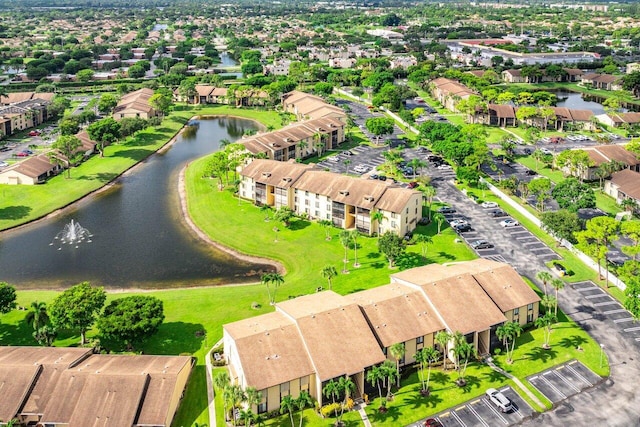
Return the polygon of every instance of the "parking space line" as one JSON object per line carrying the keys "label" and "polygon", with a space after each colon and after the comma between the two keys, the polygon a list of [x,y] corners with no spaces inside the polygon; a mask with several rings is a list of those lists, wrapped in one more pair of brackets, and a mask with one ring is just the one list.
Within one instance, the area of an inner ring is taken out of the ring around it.
{"label": "parking space line", "polygon": [[640,342],[640,338],[635,338],[635,342],[636,341]]}
{"label": "parking space line", "polygon": [[632,317],[628,317],[630,318],[615,319],[614,322],[615,323],[623,323],[630,322],[634,320]]}
{"label": "parking space line", "polygon": [[575,391],[580,393],[580,389],[573,385],[564,375],[559,372],[557,372],[565,366],[561,366],[554,371],[554,374],[563,382]]}
{"label": "parking space line", "polygon": [[[455,411],[451,411],[451,414],[456,421],[458,421],[459,424],[464,427],[467,427],[466,424]],[[465,406],[461,407],[464,408],[464,407]],[[456,408],[459,409],[461,408]]]}
{"label": "parking space line", "polygon": [[537,245],[543,243],[538,240],[537,240],[533,242],[522,242],[522,245]]}
{"label": "parking space line", "polygon": [[492,403],[487,400],[488,399],[483,398],[482,400],[485,405],[502,421],[505,425],[509,424],[507,420],[499,413]]}
{"label": "parking space line", "polygon": [[581,374],[571,366],[571,363],[564,366],[570,371],[577,377],[582,381],[590,386],[593,386],[593,384],[589,381]]}
{"label": "parking space line", "polygon": [[630,332],[639,331],[640,329],[640,327],[634,327],[630,328],[626,328],[625,327],[624,332]]}
{"label": "parking space line", "polygon": [[541,251],[539,250],[549,251],[550,249],[546,247],[541,247],[543,248],[528,248],[529,250],[534,251]]}
{"label": "parking space line", "polygon": [[589,295],[585,296],[586,299],[590,299],[599,298],[605,296],[609,297],[604,292],[600,292],[597,294],[593,295]]}
{"label": "parking space line", "polygon": [[612,301],[596,303],[593,305],[597,307],[603,306],[617,304],[615,305],[619,304],[618,301],[614,300],[610,300]]}
{"label": "parking space line", "polygon": [[[518,230],[511,233],[512,234],[523,234],[525,233],[530,234],[530,237],[535,237],[527,230]],[[498,219],[500,218],[495,218]]]}
{"label": "parking space line", "polygon": [[604,311],[603,314],[612,314],[625,312],[628,310],[624,309],[614,309],[616,310],[612,310]]}
{"label": "parking space line", "polygon": [[539,377],[543,382],[544,382],[553,390],[560,395],[563,399],[567,398],[567,396],[548,380],[544,375],[546,375],[550,372],[548,372]]}
{"label": "parking space line", "polygon": [[484,419],[479,415],[471,403],[470,405],[469,403],[468,407],[471,413],[486,427],[490,427]]}
{"label": "parking space line", "polygon": [[577,289],[579,292],[583,292],[588,291],[595,289],[599,289],[598,287],[594,286],[588,286],[590,287],[586,287]]}

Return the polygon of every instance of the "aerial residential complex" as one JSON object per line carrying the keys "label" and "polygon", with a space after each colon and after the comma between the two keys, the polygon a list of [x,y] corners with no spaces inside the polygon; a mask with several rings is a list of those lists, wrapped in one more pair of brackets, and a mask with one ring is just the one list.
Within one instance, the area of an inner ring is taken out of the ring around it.
{"label": "aerial residential complex", "polygon": [[[285,163],[266,159],[255,159],[241,171],[240,197],[254,201],[257,204],[271,206],[277,208],[288,207],[298,214],[317,220],[328,220],[338,227],[346,229],[356,228],[360,232],[370,235],[375,233],[380,234],[390,231],[402,236],[414,230],[422,216],[422,192],[407,189],[385,182],[356,178],[320,170],[313,166],[289,162]],[[381,212],[384,218],[380,221],[372,221],[371,216],[376,211]]]}
{"label": "aerial residential complex", "polygon": [[[365,379],[367,369],[391,358],[388,348],[395,343],[403,343],[407,352],[399,364],[409,365],[415,362],[413,356],[417,350],[434,345],[434,335],[440,331],[461,332],[479,354],[487,354],[497,345],[496,328],[509,320],[525,325],[537,319],[540,299],[511,266],[493,261],[479,259],[448,266],[433,264],[408,270],[391,275],[391,284],[343,296],[331,291],[324,291],[277,303],[275,312],[223,325],[224,345],[231,380],[244,388],[251,386],[262,391],[262,402],[255,408],[259,413],[280,408],[281,399],[288,395],[297,398],[301,391],[306,391],[322,405],[325,398],[322,394],[323,385],[329,380],[347,375],[356,383],[355,398],[365,394]],[[442,352],[451,356],[451,345]]]}

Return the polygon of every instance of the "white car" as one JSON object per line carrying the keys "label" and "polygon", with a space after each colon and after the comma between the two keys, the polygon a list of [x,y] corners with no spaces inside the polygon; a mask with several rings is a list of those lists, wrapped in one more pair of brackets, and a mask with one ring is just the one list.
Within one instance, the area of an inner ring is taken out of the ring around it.
{"label": "white car", "polygon": [[519,222],[513,219],[506,219],[500,222],[500,226],[504,227],[505,228],[510,227],[514,227],[519,225]]}
{"label": "white car", "polygon": [[512,402],[501,392],[493,388],[491,388],[486,391],[486,394],[490,401],[493,403],[504,413],[510,412],[513,408]]}
{"label": "white car", "polygon": [[550,155],[548,154],[553,154],[553,152],[552,151],[548,149],[543,147],[544,148],[540,148],[540,150],[543,154]]}
{"label": "white car", "polygon": [[468,224],[469,223],[465,220],[461,219],[455,219],[449,222],[449,223],[451,227],[454,227],[458,225]]}
{"label": "white car", "polygon": [[453,168],[448,164],[442,164],[438,166],[437,169],[442,170],[449,170]]}
{"label": "white car", "polygon": [[496,202],[486,201],[481,204],[481,206],[484,208],[497,208],[498,206],[498,204]]}
{"label": "white car", "polygon": [[10,165],[6,162],[2,161],[0,161],[0,168],[4,168],[8,166]]}

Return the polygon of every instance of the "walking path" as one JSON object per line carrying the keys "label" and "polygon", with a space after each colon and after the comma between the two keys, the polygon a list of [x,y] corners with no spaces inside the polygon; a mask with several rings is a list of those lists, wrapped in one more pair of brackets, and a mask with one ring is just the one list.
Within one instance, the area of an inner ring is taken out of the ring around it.
{"label": "walking path", "polygon": [[358,406],[358,412],[363,422],[365,427],[372,427],[372,425],[368,418],[368,416],[364,408],[367,406],[366,403],[360,403]]}
{"label": "walking path", "polygon": [[540,408],[544,409],[545,405],[526,387],[522,383],[518,378],[503,370],[494,364],[491,357],[484,359],[490,368],[491,367],[494,371],[498,372],[507,377],[513,380],[516,385],[523,391],[527,394],[527,396],[537,404]]}
{"label": "walking path", "polygon": [[205,357],[206,370],[207,390],[208,400],[209,422],[209,426],[212,427],[216,426],[215,399],[215,393],[213,385],[213,366],[211,362],[211,353],[214,349],[222,344],[222,339],[213,345]]}

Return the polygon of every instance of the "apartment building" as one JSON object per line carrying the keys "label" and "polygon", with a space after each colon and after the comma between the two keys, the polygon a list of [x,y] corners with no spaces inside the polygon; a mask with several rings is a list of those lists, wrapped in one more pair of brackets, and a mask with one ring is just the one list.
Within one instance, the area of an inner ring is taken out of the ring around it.
{"label": "apartment building", "polygon": [[[337,227],[347,229],[356,229],[365,234],[383,234],[388,231],[404,236],[408,232],[413,231],[422,217],[422,195],[419,191],[402,188],[386,182],[356,178],[317,169],[313,166],[289,162],[285,163],[266,159],[255,159],[241,171],[240,196],[261,205],[267,205],[275,208],[288,207],[298,214],[317,220],[329,220]],[[372,221],[371,217],[373,212],[381,212],[384,218],[380,221]]]}

